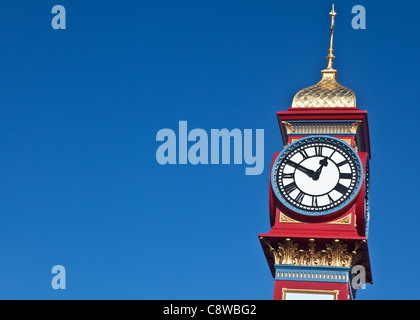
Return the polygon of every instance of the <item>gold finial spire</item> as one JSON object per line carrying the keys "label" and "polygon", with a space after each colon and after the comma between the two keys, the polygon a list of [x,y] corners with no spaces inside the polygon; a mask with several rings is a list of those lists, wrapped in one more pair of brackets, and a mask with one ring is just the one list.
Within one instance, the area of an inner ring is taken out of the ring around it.
{"label": "gold finial spire", "polygon": [[328,61],[328,65],[327,68],[321,71],[322,75],[322,79],[316,84],[301,90],[294,97],[292,104],[292,108],[356,108],[356,96],[352,90],[343,86],[337,82],[337,71],[333,67],[333,60],[335,59],[333,45],[333,39],[336,13],[333,5],[330,15],[331,19],[331,25],[330,46],[327,57]]}
{"label": "gold finial spire", "polygon": [[332,11],[330,12],[331,22],[331,27],[330,42],[330,46],[328,52],[330,53],[327,55],[328,63],[327,69],[329,70],[333,69],[333,61],[335,58],[335,57],[333,53],[334,52],[333,45],[333,41],[335,22],[335,18],[337,14],[335,11],[334,7],[334,3],[332,6]]}

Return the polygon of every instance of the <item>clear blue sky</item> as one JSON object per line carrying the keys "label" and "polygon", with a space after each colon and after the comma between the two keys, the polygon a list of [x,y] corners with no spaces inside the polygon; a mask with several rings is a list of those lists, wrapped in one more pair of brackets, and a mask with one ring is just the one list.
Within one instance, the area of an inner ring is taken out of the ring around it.
{"label": "clear blue sky", "polygon": [[[288,110],[295,92],[317,82],[326,63],[329,36],[331,1],[112,1],[8,1],[0,5],[0,298],[27,299],[272,299],[274,284],[256,234],[269,232],[268,197],[268,176],[272,155],[283,148],[275,112]],[[335,63],[340,83],[353,89],[357,95],[359,108],[369,112],[371,140],[372,213],[369,243],[374,283],[358,293],[360,299],[419,299],[418,198],[419,161],[418,140],[420,52],[418,14],[420,5],[414,1],[340,1],[336,3]],[[156,133],[163,128],[177,129],[180,120],[187,120],[190,128],[215,129],[265,129],[265,172],[259,176],[246,176],[242,165],[162,166],[156,162]],[[54,291],[51,286],[51,268],[59,263],[67,269],[67,291]],[[51,8],[58,3],[67,8],[67,29],[55,31],[51,26]],[[367,30],[353,30],[351,8],[359,3],[367,9]]]}

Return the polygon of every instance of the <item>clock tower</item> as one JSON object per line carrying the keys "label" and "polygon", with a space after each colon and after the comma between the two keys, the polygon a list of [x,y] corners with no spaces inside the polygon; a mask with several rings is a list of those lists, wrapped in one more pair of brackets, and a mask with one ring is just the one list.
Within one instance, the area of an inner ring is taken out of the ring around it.
{"label": "clock tower", "polygon": [[356,104],[356,96],[352,90],[339,84],[337,80],[337,72],[333,67],[334,54],[333,39],[336,13],[333,6],[330,16],[331,22],[330,46],[327,57],[328,61],[327,69],[323,70],[320,82],[297,93],[288,111],[276,113],[284,146],[283,150],[274,155],[270,171],[269,208],[271,230],[266,234],[260,234],[259,238],[272,275],[275,279],[274,300],[302,300],[306,299],[351,300],[355,298],[357,289],[372,281],[367,240],[369,228],[369,160],[371,156],[367,112],[359,109]]}

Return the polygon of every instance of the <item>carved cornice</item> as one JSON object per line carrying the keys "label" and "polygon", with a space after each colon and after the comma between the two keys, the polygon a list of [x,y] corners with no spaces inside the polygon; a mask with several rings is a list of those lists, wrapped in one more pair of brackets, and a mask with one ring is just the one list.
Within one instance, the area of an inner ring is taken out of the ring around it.
{"label": "carved cornice", "polygon": [[312,121],[307,122],[303,121],[294,121],[292,122],[282,121],[287,135],[296,135],[319,134],[337,134],[352,135],[356,135],[361,125],[361,121],[352,122],[328,121],[324,122],[320,121]]}
{"label": "carved cornice", "polygon": [[317,245],[315,239],[309,239],[308,242],[307,247],[303,249],[299,249],[299,244],[291,239],[287,238],[281,242],[278,242],[276,248],[271,245],[270,241],[262,237],[260,239],[266,244],[270,255],[274,258],[274,264],[279,265],[290,265],[313,266],[347,267],[352,267],[357,264],[357,263],[365,253],[364,251],[360,250],[361,245],[367,241],[356,242],[354,250],[350,251],[348,245],[337,239],[325,244],[321,250],[317,249]]}

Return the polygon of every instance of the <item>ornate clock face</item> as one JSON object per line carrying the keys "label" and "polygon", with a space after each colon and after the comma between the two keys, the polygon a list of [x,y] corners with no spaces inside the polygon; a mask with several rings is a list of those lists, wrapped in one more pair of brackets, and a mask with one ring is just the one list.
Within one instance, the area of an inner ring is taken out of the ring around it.
{"label": "ornate clock face", "polygon": [[324,136],[313,136],[298,140],[285,148],[276,160],[272,170],[272,186],[277,197],[287,208],[301,214],[312,216],[327,215],[339,211],[352,201],[359,192],[363,175],[363,168],[359,156],[348,144],[336,138]]}

